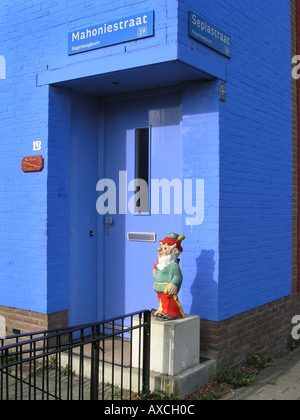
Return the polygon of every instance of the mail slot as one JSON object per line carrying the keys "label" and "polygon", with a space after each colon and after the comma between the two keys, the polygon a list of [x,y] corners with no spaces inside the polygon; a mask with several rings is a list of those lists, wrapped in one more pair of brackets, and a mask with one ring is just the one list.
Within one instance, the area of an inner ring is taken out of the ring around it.
{"label": "mail slot", "polygon": [[128,241],[141,242],[156,242],[156,234],[154,233],[150,233],[132,232],[128,232],[127,236],[128,240]]}

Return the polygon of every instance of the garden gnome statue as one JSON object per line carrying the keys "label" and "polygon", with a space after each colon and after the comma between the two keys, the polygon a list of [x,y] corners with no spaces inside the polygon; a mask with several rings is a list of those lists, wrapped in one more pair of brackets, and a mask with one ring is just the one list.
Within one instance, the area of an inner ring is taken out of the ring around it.
{"label": "garden gnome statue", "polygon": [[183,250],[180,243],[185,239],[185,236],[171,233],[165,239],[160,241],[160,246],[158,249],[158,262],[154,265],[153,275],[155,279],[154,290],[156,291],[159,301],[159,306],[158,310],[152,310],[152,314],[156,317],[163,320],[170,320],[183,318],[184,314],[180,303],[178,299],[178,294],[181,287],[183,278],[178,259]]}

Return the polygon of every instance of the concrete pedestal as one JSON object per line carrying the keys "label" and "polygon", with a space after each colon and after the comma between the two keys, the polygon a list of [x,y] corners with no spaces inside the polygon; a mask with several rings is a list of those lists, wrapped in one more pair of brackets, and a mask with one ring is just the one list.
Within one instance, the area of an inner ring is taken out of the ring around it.
{"label": "concrete pedestal", "polygon": [[[151,340],[150,369],[151,374],[150,387],[151,391],[158,389],[165,392],[172,392],[173,394],[183,396],[193,392],[210,380],[215,370],[215,361],[210,361],[200,364],[200,316],[188,315],[184,318],[179,320],[169,321],[162,321],[152,316],[151,319]],[[134,349],[134,343],[139,341],[135,336],[136,332],[133,336],[133,366],[138,368],[138,349]],[[134,325],[139,325],[139,319],[134,319]]]}

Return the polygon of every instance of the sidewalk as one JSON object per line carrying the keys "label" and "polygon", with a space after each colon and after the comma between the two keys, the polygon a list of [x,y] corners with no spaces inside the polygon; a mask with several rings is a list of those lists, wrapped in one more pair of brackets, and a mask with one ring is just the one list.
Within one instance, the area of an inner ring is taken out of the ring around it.
{"label": "sidewalk", "polygon": [[234,394],[229,393],[222,398],[222,400],[300,400],[300,348],[298,348],[271,366],[259,373],[254,383],[248,387],[243,388],[236,390]]}

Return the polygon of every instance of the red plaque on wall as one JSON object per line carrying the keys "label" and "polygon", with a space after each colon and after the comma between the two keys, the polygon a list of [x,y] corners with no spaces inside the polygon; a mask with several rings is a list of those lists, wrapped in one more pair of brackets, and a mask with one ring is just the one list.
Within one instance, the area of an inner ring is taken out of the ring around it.
{"label": "red plaque on wall", "polygon": [[44,166],[44,158],[41,156],[32,156],[28,157],[24,157],[22,160],[22,168],[23,172],[27,173],[30,172],[39,172],[43,170]]}

